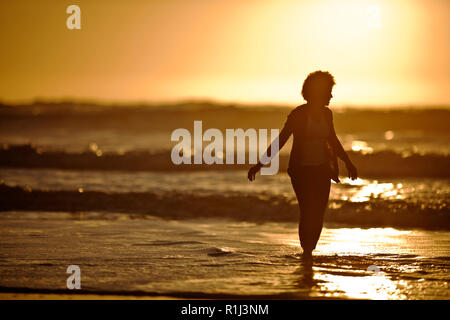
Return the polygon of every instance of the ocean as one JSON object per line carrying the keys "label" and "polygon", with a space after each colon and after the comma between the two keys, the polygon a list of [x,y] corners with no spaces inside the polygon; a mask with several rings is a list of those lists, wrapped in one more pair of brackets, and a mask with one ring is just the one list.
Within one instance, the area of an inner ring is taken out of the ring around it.
{"label": "ocean", "polygon": [[450,221],[449,205],[450,185],[450,109],[432,107],[393,109],[333,108],[336,132],[358,170],[359,178],[354,181],[346,178],[345,166],[340,162],[341,183],[332,183],[325,224],[312,265],[301,260],[297,231],[298,207],[286,170],[291,140],[280,153],[280,173],[270,176],[258,176],[254,182],[247,181],[248,164],[222,165],[173,165],[169,154],[176,143],[170,140],[172,131],[178,128],[193,129],[194,120],[202,120],[204,128],[280,129],[292,107],[226,105],[206,102],[191,102],[161,105],[100,105],[93,103],[62,102],[58,103],[36,102],[30,105],[16,106],[0,105],[0,116],[0,292],[65,293],[68,265],[78,265],[82,273],[82,289],[91,294],[151,297],[198,298],[377,299],[449,299]]}

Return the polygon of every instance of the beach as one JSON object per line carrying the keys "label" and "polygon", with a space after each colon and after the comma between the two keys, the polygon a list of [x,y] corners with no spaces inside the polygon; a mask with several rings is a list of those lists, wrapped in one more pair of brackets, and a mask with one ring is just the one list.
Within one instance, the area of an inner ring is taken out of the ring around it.
{"label": "beach", "polygon": [[[261,224],[212,219],[178,221],[149,217],[137,219],[125,214],[110,214],[108,218],[94,213],[81,215],[61,212],[4,212],[1,216],[1,241],[2,245],[0,290],[13,296],[30,298],[30,294],[49,294],[52,299],[59,295],[63,298],[70,294],[76,295],[76,290],[69,290],[66,286],[67,275],[66,270],[69,265],[78,265],[81,270],[81,289],[83,294],[102,296],[108,299],[113,297],[134,298],[237,299],[448,299],[449,232],[439,231],[403,231],[390,228],[324,228],[312,265],[301,260],[295,223],[269,223]],[[27,293],[24,297],[16,294]]]}
{"label": "beach", "polygon": [[[248,165],[173,165],[170,161],[170,131],[177,127],[188,127],[201,113],[208,127],[244,126],[242,119],[250,117],[258,121],[247,126],[271,128],[281,125],[286,109],[252,109],[204,105],[192,106],[123,108],[117,107],[43,104],[19,108],[1,107],[0,130],[0,298],[8,299],[449,299],[450,233],[449,204],[450,195],[447,120],[449,110],[377,111],[340,110],[335,117],[339,135],[359,171],[358,180],[349,180],[341,162],[340,183],[332,183],[324,227],[312,263],[302,260],[297,231],[299,210],[286,168],[289,145],[280,152],[280,173],[270,176],[258,176],[251,184],[247,179]],[[78,266],[81,273],[79,290],[67,288],[68,266]],[[125,114],[128,118],[126,125],[120,121]],[[155,125],[146,127],[149,120]],[[216,114],[222,115],[219,123]]]}
{"label": "beach", "polygon": [[[365,313],[385,312],[378,300],[424,300],[450,300],[450,11],[450,0],[381,0],[141,1],[18,1],[0,1],[1,29],[0,78],[0,300],[147,300],[142,314],[151,317],[161,314],[166,318],[224,318],[230,317],[293,318],[278,316],[282,312],[309,316],[304,306],[310,304],[313,316],[326,311],[339,315],[338,305],[349,310],[356,300],[369,300]],[[63,314],[86,313],[79,302],[65,304],[61,313],[49,301],[22,308],[24,301],[11,301],[13,314],[23,311]],[[100,303],[103,318],[105,309],[117,316],[119,301]],[[124,318],[138,309],[126,303]],[[327,300],[330,309],[312,300]],[[415,312],[408,302],[405,309]]]}

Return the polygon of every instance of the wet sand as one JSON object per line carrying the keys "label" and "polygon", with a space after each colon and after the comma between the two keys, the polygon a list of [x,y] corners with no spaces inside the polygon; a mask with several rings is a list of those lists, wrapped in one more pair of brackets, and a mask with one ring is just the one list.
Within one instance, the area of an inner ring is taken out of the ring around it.
{"label": "wet sand", "polygon": [[[116,299],[164,299],[168,298],[199,299],[449,299],[450,236],[446,231],[397,230],[390,228],[325,228],[312,264],[302,261],[297,236],[297,226],[293,223],[253,223],[214,219],[176,221],[150,217],[134,219],[128,214],[94,213],[75,214],[60,212],[3,212],[0,218],[0,238],[2,245],[0,253],[0,291],[5,299],[68,299],[73,298]],[[68,265],[78,265],[81,270],[81,294],[74,295],[66,286]]]}
{"label": "wet sand", "polygon": [[0,300],[177,300],[177,298],[165,296],[161,296],[155,297],[147,296],[119,295],[110,295],[88,294],[73,294],[51,293],[0,293]]}

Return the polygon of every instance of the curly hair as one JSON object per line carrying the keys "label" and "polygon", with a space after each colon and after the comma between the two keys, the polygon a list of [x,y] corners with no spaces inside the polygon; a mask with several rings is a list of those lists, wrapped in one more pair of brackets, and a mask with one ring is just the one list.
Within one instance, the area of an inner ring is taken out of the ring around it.
{"label": "curly hair", "polygon": [[309,74],[305,80],[302,87],[301,93],[304,99],[307,100],[311,97],[311,93],[314,89],[321,88],[328,88],[330,89],[336,84],[333,75],[327,71],[316,71]]}

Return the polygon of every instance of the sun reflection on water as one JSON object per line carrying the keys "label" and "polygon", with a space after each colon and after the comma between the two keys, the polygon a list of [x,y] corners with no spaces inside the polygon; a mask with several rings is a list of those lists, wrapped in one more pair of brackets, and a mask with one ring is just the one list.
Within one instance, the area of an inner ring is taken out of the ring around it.
{"label": "sun reflection on water", "polygon": [[[407,262],[407,255],[400,259],[397,254],[409,253],[403,249],[411,239],[412,231],[389,228],[374,228],[370,229],[352,228],[329,229],[325,228],[316,250],[310,272],[299,272],[302,276],[295,283],[303,289],[309,284],[310,295],[320,297],[345,297],[360,299],[407,299],[408,283],[401,279],[392,276],[392,272],[397,273],[408,273],[420,271],[414,263],[415,259]],[[290,246],[299,247],[299,242],[296,234],[292,234],[284,239],[284,243]]]}
{"label": "sun reflection on water", "polygon": [[377,300],[392,299],[400,299],[404,298],[397,283],[391,280],[387,277],[383,275],[353,276],[343,276],[326,273],[316,273],[314,277],[315,280],[320,280],[321,285],[321,289],[327,292],[325,295],[331,297],[336,295],[340,296],[343,294],[349,297],[359,299],[373,299]]}
{"label": "sun reflection on water", "polygon": [[351,194],[348,193],[340,198],[343,200],[348,200],[352,202],[364,202],[379,198],[384,199],[403,199],[406,197],[402,194],[403,192],[403,185],[400,183],[395,184],[393,183],[380,183],[376,180],[371,182],[359,178],[355,180],[351,180],[347,178],[342,182],[352,186],[358,187],[362,187]]}
{"label": "sun reflection on water", "polygon": [[353,228],[340,228],[338,229],[324,229],[324,230],[318,244],[318,249],[321,254],[355,254],[359,255],[368,254],[386,253],[388,251],[394,250],[396,251],[401,248],[406,236],[411,233],[411,231],[405,230],[399,230],[391,228],[373,228],[369,229]]}
{"label": "sun reflection on water", "polygon": [[373,148],[368,146],[367,142],[359,140],[353,140],[352,143],[351,147],[352,151],[359,152],[360,152],[363,154],[368,154],[373,153]]}

